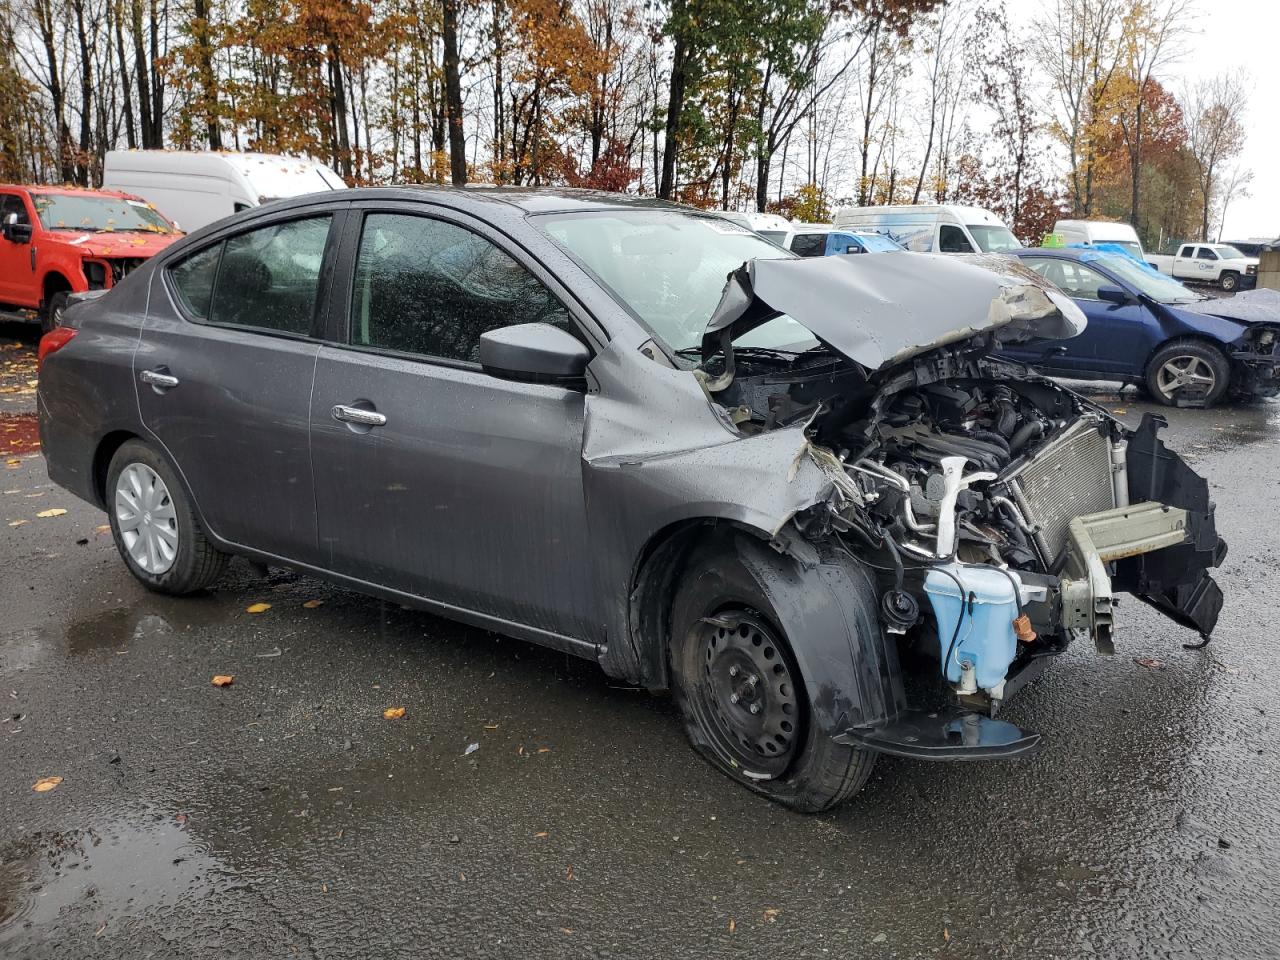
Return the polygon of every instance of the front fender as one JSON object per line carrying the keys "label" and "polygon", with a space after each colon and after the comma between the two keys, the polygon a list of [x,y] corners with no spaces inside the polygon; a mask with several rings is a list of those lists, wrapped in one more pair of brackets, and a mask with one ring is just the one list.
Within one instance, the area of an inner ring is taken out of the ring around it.
{"label": "front fender", "polygon": [[768,601],[789,641],[806,686],[812,722],[832,737],[852,727],[876,725],[904,710],[906,703],[896,646],[879,625],[873,580],[863,566],[835,550],[823,550],[811,564],[780,554],[764,542],[741,533],[733,538],[733,549]]}

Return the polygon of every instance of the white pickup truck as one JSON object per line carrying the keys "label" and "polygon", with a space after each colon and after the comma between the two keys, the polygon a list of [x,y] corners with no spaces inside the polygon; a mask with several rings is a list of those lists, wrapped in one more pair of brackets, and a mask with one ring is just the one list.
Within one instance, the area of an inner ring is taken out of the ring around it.
{"label": "white pickup truck", "polygon": [[1180,280],[1217,285],[1226,292],[1253,287],[1256,283],[1259,259],[1247,256],[1229,244],[1201,243],[1182,244],[1176,256],[1146,254],[1146,260],[1160,272]]}

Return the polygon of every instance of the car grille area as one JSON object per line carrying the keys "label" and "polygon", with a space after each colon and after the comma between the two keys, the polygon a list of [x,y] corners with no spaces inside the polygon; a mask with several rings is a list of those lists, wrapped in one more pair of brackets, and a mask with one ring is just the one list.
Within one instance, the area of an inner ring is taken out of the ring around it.
{"label": "car grille area", "polygon": [[1063,435],[1047,444],[1010,479],[1019,496],[1028,522],[1039,529],[1037,540],[1045,553],[1044,562],[1050,565],[1066,546],[1069,523],[1076,517],[1116,507],[1110,445],[1107,438],[1095,422],[1084,420],[1070,427]]}
{"label": "car grille area", "polygon": [[125,277],[144,262],[146,258],[113,258],[108,261],[111,269],[113,286],[117,284]]}

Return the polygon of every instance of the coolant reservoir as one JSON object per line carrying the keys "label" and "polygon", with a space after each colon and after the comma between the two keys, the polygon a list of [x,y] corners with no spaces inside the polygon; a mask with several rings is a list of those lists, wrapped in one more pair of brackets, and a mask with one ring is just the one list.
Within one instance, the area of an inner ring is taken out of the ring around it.
{"label": "coolant reservoir", "polygon": [[949,563],[932,568],[925,578],[925,590],[930,600],[937,622],[943,675],[953,683],[960,683],[967,672],[965,665],[970,665],[978,687],[990,691],[998,698],[1009,667],[1016,654],[1017,644],[1013,621],[1019,615],[1015,589],[1022,589],[1017,574],[986,566]]}

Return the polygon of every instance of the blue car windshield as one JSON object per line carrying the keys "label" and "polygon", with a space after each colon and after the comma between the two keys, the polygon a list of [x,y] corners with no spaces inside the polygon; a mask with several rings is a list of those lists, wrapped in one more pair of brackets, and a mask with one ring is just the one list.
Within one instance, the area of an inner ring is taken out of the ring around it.
{"label": "blue car windshield", "polygon": [[904,249],[903,247],[888,237],[880,234],[868,233],[857,233],[853,234],[868,252],[890,252]]}
{"label": "blue car windshield", "polygon": [[1100,265],[1125,283],[1136,289],[1142,294],[1160,303],[1171,304],[1203,301],[1208,298],[1191,290],[1171,278],[1120,255],[1100,253],[1082,257],[1083,262]]}

